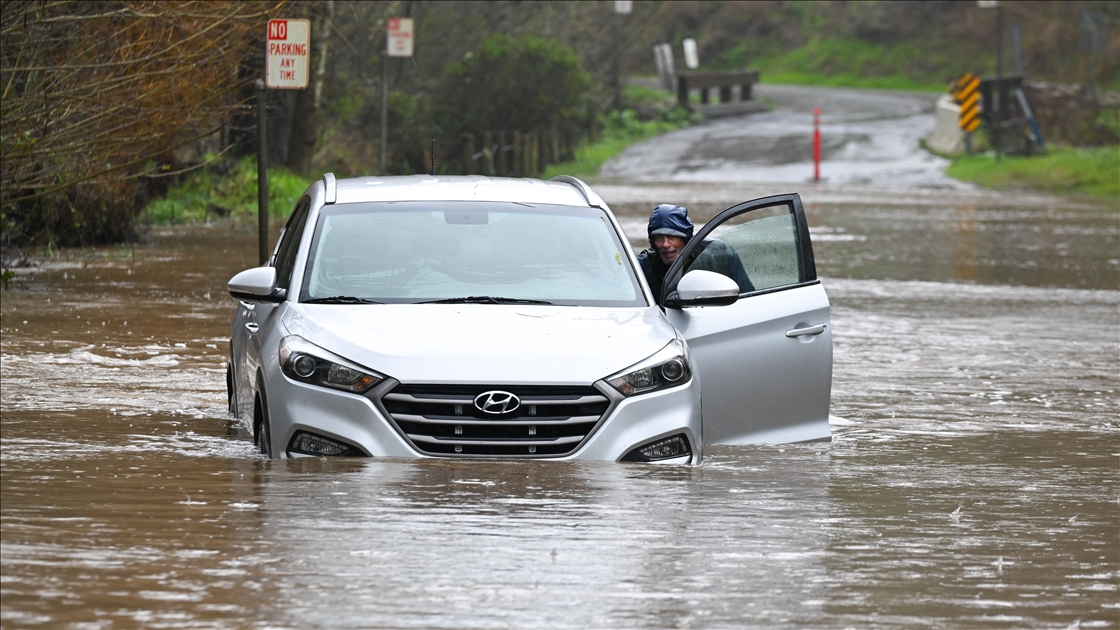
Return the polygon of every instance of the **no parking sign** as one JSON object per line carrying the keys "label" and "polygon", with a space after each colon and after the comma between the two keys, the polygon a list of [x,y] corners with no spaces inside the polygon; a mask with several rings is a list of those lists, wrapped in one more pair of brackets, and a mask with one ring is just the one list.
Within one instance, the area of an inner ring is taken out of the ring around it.
{"label": "no parking sign", "polygon": [[306,19],[274,19],[268,21],[268,29],[266,63],[266,86],[271,89],[306,89],[309,78],[310,21]]}

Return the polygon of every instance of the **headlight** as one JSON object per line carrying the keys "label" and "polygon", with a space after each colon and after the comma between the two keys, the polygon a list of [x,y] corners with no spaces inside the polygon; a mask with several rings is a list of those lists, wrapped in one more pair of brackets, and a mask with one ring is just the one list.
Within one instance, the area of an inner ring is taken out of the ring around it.
{"label": "headlight", "polygon": [[625,396],[636,395],[673,387],[686,383],[691,377],[691,367],[687,351],[682,341],[673,340],[654,355],[606,379],[608,383]]}
{"label": "headlight", "polygon": [[291,379],[312,384],[355,393],[364,393],[386,377],[350,363],[295,335],[284,338],[280,343],[279,356],[281,369]]}

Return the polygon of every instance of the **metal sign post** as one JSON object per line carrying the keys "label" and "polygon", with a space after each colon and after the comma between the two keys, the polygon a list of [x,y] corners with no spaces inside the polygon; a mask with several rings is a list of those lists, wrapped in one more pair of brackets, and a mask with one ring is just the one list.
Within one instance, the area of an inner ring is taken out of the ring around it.
{"label": "metal sign post", "polygon": [[1104,50],[1106,42],[1105,31],[1106,17],[1099,13],[1083,12],[1080,23],[1080,46],[1082,51],[1089,53],[1089,60],[1087,80],[1092,96],[1096,97],[1095,78],[1095,55]]}
{"label": "metal sign post", "polygon": [[621,49],[622,43],[620,15],[632,13],[632,2],[628,0],[615,0],[612,7],[611,26],[612,51],[611,74],[611,87],[612,109],[623,109],[621,69]]}
{"label": "metal sign post", "polygon": [[388,57],[412,57],[414,48],[413,23],[412,18],[389,18],[388,24],[386,56],[382,58],[383,68],[381,122],[381,137],[379,171],[382,176],[386,174],[385,162],[387,155],[387,126],[389,69],[388,62]]}
{"label": "metal sign post", "polygon": [[[997,111],[1002,112],[1006,111],[1007,105],[1007,92],[1003,89],[1002,72],[1002,46],[1003,17],[1002,4],[997,0],[978,0],[978,7],[984,9],[994,8],[997,12],[996,21],[996,45],[997,49],[996,88],[995,102]],[[998,116],[999,123],[992,125],[992,141],[995,148],[997,161],[1001,161],[1002,153],[1001,133],[1002,129],[1002,116]]]}
{"label": "metal sign post", "polygon": [[266,81],[256,80],[258,146],[257,150],[258,180],[258,240],[260,265],[266,265],[269,257],[268,236],[267,120],[266,116],[267,89],[304,89],[308,86],[310,47],[310,21],[305,19],[274,19],[268,21],[266,45]]}
{"label": "metal sign post", "polygon": [[266,108],[266,99],[267,91],[264,81],[257,79],[256,84],[257,108],[257,145],[258,157],[257,161],[258,199],[258,226],[259,264],[263,267],[267,262],[269,253],[268,242],[268,192],[267,159]]}

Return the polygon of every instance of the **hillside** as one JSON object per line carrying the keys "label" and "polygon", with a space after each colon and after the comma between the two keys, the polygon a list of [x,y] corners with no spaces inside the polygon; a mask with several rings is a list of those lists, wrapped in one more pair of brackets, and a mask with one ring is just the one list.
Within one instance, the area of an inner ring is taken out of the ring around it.
{"label": "hillside", "polygon": [[[983,75],[996,73],[996,9],[979,9],[975,1],[909,2],[767,2],[687,2],[635,3],[634,13],[625,17],[626,69],[634,73],[654,74],[651,46],[665,41],[673,44],[679,60],[682,39],[690,36],[698,42],[702,70],[749,66],[761,70],[764,81],[881,87],[942,89],[947,81],[967,71]],[[1090,56],[1082,47],[1087,18],[1095,24],[1105,48],[1095,55],[1092,79],[1100,89],[1120,89],[1120,38],[1116,37],[1120,19],[1120,2],[1006,2],[1003,7],[1005,74],[1021,70],[1029,80],[1076,85],[1088,81]],[[1019,31],[1022,55],[1017,59],[1012,34]]]}

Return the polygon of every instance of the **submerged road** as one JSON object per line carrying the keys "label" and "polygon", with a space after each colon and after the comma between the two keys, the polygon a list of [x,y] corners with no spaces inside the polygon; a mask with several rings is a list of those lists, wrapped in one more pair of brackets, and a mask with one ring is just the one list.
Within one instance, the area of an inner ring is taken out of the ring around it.
{"label": "submerged road", "polygon": [[712,120],[635,144],[602,167],[601,178],[640,181],[809,183],[813,177],[812,151],[813,107],[821,107],[822,157],[821,178],[823,183],[962,190],[972,188],[943,175],[948,162],[920,148],[919,140],[933,132],[935,94],[923,93],[759,84],[755,88],[755,98],[773,105],[773,111]]}
{"label": "submerged road", "polygon": [[[928,95],[892,95],[868,103],[848,91],[764,86],[760,93],[780,108],[755,117],[706,123],[635,146],[611,165],[615,178],[595,185],[639,248],[652,203],[684,202],[698,222],[741,200],[798,191],[805,201],[819,274],[833,304],[833,444],[707,448],[701,467],[666,467],[589,462],[350,459],[263,460],[226,409],[224,372],[234,302],[225,291],[229,277],[256,262],[255,226],[231,221],[157,228],[135,248],[62,253],[19,272],[0,302],[0,496],[0,628],[26,628],[506,628],[1118,628],[1120,582],[1120,350],[1120,216],[1116,202],[978,191],[945,180],[941,163],[916,147],[929,125]],[[808,110],[818,101],[826,115],[825,182],[807,183]]]}

